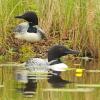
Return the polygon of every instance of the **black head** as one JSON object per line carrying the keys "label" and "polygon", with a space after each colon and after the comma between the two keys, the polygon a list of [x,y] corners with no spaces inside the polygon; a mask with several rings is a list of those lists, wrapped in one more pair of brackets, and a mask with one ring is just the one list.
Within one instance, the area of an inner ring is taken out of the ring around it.
{"label": "black head", "polygon": [[48,50],[48,61],[49,61],[53,60],[58,59],[63,56],[70,54],[79,54],[79,52],[75,50],[71,50],[65,47],[66,46],[59,45],[55,45],[57,46],[54,46]]}
{"label": "black head", "polygon": [[15,18],[23,19],[29,22],[35,24],[33,25],[38,25],[38,18],[36,13],[31,11],[29,11],[25,13],[24,14],[19,16],[15,16]]}

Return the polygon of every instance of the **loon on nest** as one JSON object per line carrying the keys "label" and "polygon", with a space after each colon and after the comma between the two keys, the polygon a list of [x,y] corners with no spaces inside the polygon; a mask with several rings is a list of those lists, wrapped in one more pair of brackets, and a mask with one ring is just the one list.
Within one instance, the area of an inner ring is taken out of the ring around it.
{"label": "loon on nest", "polygon": [[44,32],[38,25],[38,18],[35,12],[29,11],[20,16],[16,16],[15,18],[23,19],[28,22],[24,22],[20,24],[15,28],[13,32],[15,33],[15,38],[22,39],[20,40],[25,40],[29,42],[39,41],[45,38],[46,38],[46,34]]}

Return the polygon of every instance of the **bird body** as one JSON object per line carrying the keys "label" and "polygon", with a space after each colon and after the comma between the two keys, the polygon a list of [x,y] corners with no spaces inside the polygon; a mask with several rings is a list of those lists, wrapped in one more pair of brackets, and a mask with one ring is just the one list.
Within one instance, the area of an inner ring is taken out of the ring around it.
{"label": "bird body", "polygon": [[[15,38],[22,39],[20,40],[25,40],[29,42],[40,41],[42,38],[44,34],[44,33],[40,27],[36,25],[37,26],[33,26],[34,31],[30,32],[27,31],[29,27],[29,24],[26,22],[20,24],[14,29],[15,37]],[[36,28],[36,33],[35,31]]]}
{"label": "bird body", "polygon": [[49,68],[50,69],[56,71],[67,71],[65,70],[69,67],[67,65],[63,63],[58,63],[60,64],[56,64],[48,66]]}
{"label": "bird body", "polygon": [[32,72],[48,72],[49,70],[49,66],[48,68],[49,64],[47,59],[35,58],[30,58],[26,63],[25,67],[27,67],[25,68]]}
{"label": "bird body", "polygon": [[[48,51],[48,59],[35,58],[31,58],[27,61],[25,62],[25,66],[28,71],[33,72],[48,72],[48,82],[52,84],[52,86],[56,87],[59,86],[57,87],[62,87],[66,84],[71,82],[62,79],[60,75],[60,73],[63,71],[67,71],[65,70],[69,67],[67,65],[62,62],[59,58],[66,55],[71,54],[77,54],[80,52],[76,51],[67,49],[65,46],[59,45],[58,45],[51,47]],[[36,83],[37,85],[36,81],[38,79],[44,78],[42,77],[44,76],[40,76],[36,75],[37,76],[32,76],[28,78],[28,83],[27,83],[25,88],[24,91],[36,91],[36,86],[37,88]],[[32,86],[35,86],[35,87],[32,88]]]}
{"label": "bird body", "polygon": [[22,39],[20,40],[25,40],[29,42],[33,42],[37,41],[35,42],[42,40],[44,38],[46,38],[45,33],[38,25],[38,18],[35,12],[34,12],[28,11],[30,12],[27,12],[20,16],[17,16],[14,18],[25,19],[23,20],[28,21],[23,23],[22,23],[17,26],[14,30],[13,32],[15,33],[15,38]]}
{"label": "bird body", "polygon": [[56,71],[67,71],[65,70],[69,67],[67,65],[62,62],[59,58],[66,55],[71,54],[77,54],[80,52],[68,49],[66,47],[59,45],[58,45],[51,47],[48,51],[48,58],[47,59],[35,58],[31,58],[27,61],[26,62],[26,63],[25,67],[29,70],[34,72],[37,71],[35,72],[43,71],[43,72],[51,70]]}
{"label": "bird body", "polygon": [[26,65],[25,65],[28,70],[32,72],[49,72],[49,70],[60,71],[67,71],[65,70],[69,67],[66,65],[67,64],[61,63],[50,65],[50,61],[49,63],[47,59],[35,58],[30,58],[26,63]]}

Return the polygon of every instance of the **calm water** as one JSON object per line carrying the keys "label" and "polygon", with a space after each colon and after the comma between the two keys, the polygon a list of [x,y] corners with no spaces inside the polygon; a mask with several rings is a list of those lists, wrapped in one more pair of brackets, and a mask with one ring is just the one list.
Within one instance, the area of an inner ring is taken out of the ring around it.
{"label": "calm water", "polygon": [[[0,68],[1,76],[0,74],[1,83],[2,85],[2,73],[3,75],[3,81],[4,87],[0,88],[0,100],[90,100],[100,100],[100,86],[99,88],[100,82],[100,72],[83,72],[83,73],[82,77],[78,77],[74,74],[76,74],[75,70],[69,71],[65,71],[67,72],[62,73],[62,78],[71,81],[75,83],[67,84],[64,86],[66,87],[60,88],[61,90],[54,91],[58,88],[52,87],[52,85],[51,84],[46,81],[48,80],[38,80],[37,90],[36,94],[32,97],[31,98],[27,97],[20,92],[17,88],[24,87],[24,85],[19,83],[15,81],[14,74],[14,68],[12,67],[4,67],[3,70],[3,74],[2,72],[2,68]],[[81,62],[81,63],[80,67],[83,68],[90,70],[88,69],[94,69],[99,70],[100,68],[100,64],[94,61],[89,61],[91,62]],[[81,90],[84,90],[85,92],[80,91],[80,89],[75,85],[79,85],[82,84],[95,84],[95,87],[81,87]],[[73,60],[71,63],[71,60],[69,65],[72,67],[76,67],[72,64]],[[53,89],[53,91],[47,91],[47,89]],[[78,65],[77,67],[79,67]],[[98,84],[98,88],[97,86]],[[88,91],[85,91],[86,90]]]}

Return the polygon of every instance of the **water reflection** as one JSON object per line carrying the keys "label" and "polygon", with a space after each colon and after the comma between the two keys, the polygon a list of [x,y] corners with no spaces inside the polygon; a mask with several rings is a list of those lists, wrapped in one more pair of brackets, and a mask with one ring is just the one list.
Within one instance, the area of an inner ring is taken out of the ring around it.
{"label": "water reflection", "polygon": [[[67,80],[63,80],[60,75],[52,75],[50,76],[49,77],[48,82],[50,83],[53,88],[60,88],[65,87],[66,84],[72,83],[72,82]],[[49,73],[49,75],[50,75],[50,74]]]}
{"label": "water reflection", "polygon": [[37,88],[37,84],[36,80],[28,79],[28,83],[25,84],[24,93],[26,95],[35,94]]}
{"label": "water reflection", "polygon": [[[24,73],[24,78],[21,78],[17,77],[20,79],[25,79],[25,80],[22,81],[25,82],[20,84],[24,84],[24,86],[22,90],[21,94],[28,95],[34,95],[35,97],[39,96],[43,98],[40,100],[44,100],[45,98],[49,98],[46,100],[49,100],[50,95],[52,98],[52,100],[54,100],[56,94],[56,98],[58,99],[56,100],[61,100],[57,97],[59,95],[61,96],[62,94],[64,98],[66,98],[66,92],[65,95],[62,91],[62,93],[59,91],[58,95],[57,94],[57,93],[51,91],[51,92],[48,91],[44,93],[43,90],[44,89],[59,89],[63,90],[61,89],[74,89],[79,87],[76,87],[76,83],[78,85],[82,84],[80,85],[86,84],[84,85],[89,84],[100,84],[100,73],[95,73],[85,72],[84,70],[83,75],[82,77],[76,77],[75,75],[75,71],[73,70],[71,71],[67,71],[63,73],[57,73],[56,75],[52,74],[48,74],[46,77],[42,76],[35,77],[35,76],[33,77],[32,75],[33,79],[25,76],[25,75],[27,76],[28,75],[23,72],[23,71],[20,73]],[[100,100],[98,99],[97,98],[98,94],[100,91],[100,89],[99,88],[95,88],[95,91],[91,92],[92,93],[88,95],[88,94],[86,95],[84,91],[84,93],[80,92],[77,93],[77,91],[73,93],[69,93],[68,92],[69,96],[71,96],[70,100],[85,100],[83,99],[88,97],[92,99],[90,100]],[[99,66],[100,64],[94,61],[88,61],[86,62],[82,61],[80,66],[74,66],[77,68],[84,68],[88,70],[94,69],[92,70],[98,69],[98,70],[100,69]],[[8,85],[7,80],[5,76],[4,76],[6,86],[9,86]],[[77,96],[73,94],[81,95],[81,99]],[[4,75],[9,76],[9,69],[8,72]],[[91,98],[91,96],[93,97],[91,94],[93,93],[94,94],[94,99]],[[20,94],[17,90],[18,96],[19,98],[20,96]],[[70,67],[74,67],[72,62],[72,66]],[[42,79],[43,78],[49,78],[47,79]],[[36,79],[37,77],[38,79],[38,80]],[[90,89],[92,88],[90,87],[89,87]],[[7,71],[6,69],[5,72]],[[66,100],[66,99],[62,99],[65,100]],[[19,76],[21,76],[20,74]],[[39,79],[40,77],[41,79]],[[7,88],[9,87],[5,87]],[[85,88],[84,86],[83,88]],[[5,91],[4,93],[6,93]],[[26,79],[27,78],[27,81]],[[21,80],[20,81],[21,83]],[[73,98],[74,97],[76,98]]]}
{"label": "water reflection", "polygon": [[[19,69],[15,70],[15,76],[18,83],[23,84],[24,84],[24,88],[23,86],[19,88],[17,88],[18,91],[23,93],[27,95],[28,94],[30,93],[31,94],[35,93],[37,88],[37,84],[36,79],[30,79],[29,80],[30,76],[28,76],[28,71],[25,69]],[[34,76],[33,75],[33,77],[34,77]]]}
{"label": "water reflection", "polygon": [[[16,71],[16,77],[17,81],[23,83],[24,84],[24,88],[21,87],[20,90],[26,95],[31,95],[35,93],[37,89],[37,80],[41,80],[46,78],[45,75],[38,75],[40,76],[36,75],[38,76],[32,75],[34,76],[30,75],[32,76],[29,75],[29,77],[26,70],[22,70],[22,69],[19,71],[20,70]],[[61,74],[60,76],[61,73],[57,71],[55,71],[53,72],[48,74],[47,77],[47,82],[50,83],[53,88],[62,88],[66,86],[67,84],[74,83],[72,82],[71,81],[62,79]]]}

